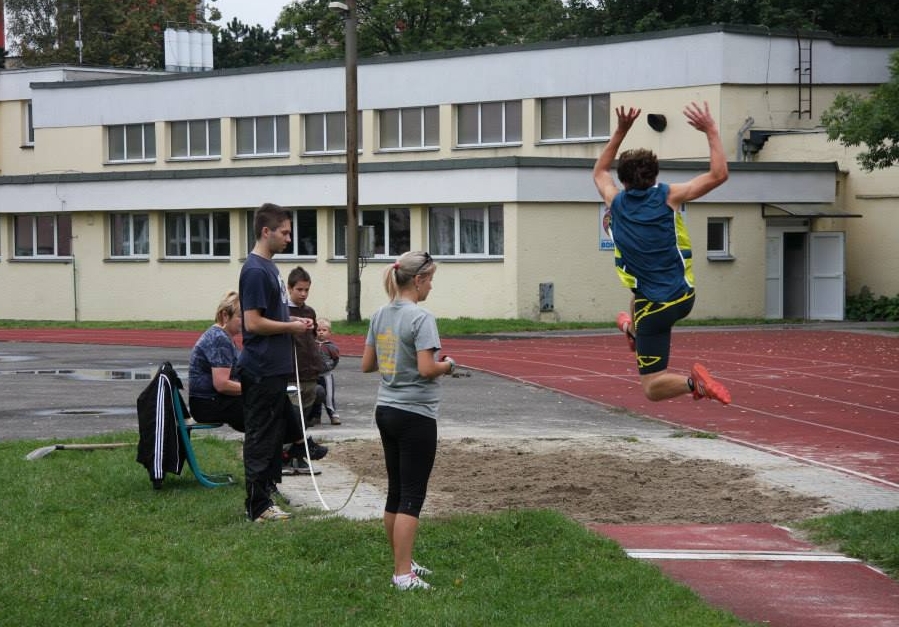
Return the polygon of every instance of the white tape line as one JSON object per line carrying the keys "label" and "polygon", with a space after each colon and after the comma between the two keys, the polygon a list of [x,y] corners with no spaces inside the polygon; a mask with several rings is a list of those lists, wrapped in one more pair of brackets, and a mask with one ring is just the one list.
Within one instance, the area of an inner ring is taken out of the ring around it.
{"label": "white tape line", "polygon": [[744,561],[781,561],[804,562],[845,562],[856,563],[860,560],[835,553],[803,552],[773,551],[725,551],[695,550],[691,551],[671,550],[630,549],[626,551],[627,556],[638,559],[669,560],[721,560]]}

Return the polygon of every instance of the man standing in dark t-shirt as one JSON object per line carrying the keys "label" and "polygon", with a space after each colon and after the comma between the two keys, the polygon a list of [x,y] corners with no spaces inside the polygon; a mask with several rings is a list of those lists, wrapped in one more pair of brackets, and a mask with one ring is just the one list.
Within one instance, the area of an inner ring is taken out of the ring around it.
{"label": "man standing in dark t-shirt", "polygon": [[243,397],[246,428],[243,451],[246,487],[246,512],[249,519],[259,522],[289,518],[290,514],[280,509],[271,499],[271,487],[280,482],[282,469],[281,454],[288,423],[292,418],[292,409],[286,391],[294,366],[292,351],[292,334],[306,334],[314,321],[289,317],[287,289],[272,259],[273,255],[282,252],[291,241],[291,227],[290,214],[277,204],[265,203],[256,211],[254,219],[255,245],[242,267],[239,280],[239,290],[243,321],[243,350],[238,361]]}

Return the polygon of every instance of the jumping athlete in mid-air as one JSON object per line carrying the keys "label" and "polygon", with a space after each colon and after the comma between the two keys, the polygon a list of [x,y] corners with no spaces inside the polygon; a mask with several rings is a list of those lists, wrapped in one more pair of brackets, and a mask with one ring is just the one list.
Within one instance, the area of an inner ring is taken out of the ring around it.
{"label": "jumping athlete in mid-air", "polygon": [[610,211],[609,230],[614,243],[616,269],[623,284],[632,291],[631,312],[618,313],[617,325],[636,354],[642,389],[649,400],[658,401],[689,393],[696,399],[709,398],[728,404],[732,398],[724,385],[713,379],[703,365],[695,363],[688,377],[667,372],[673,325],[691,312],[695,301],[690,240],[681,215],[682,204],[702,196],[725,182],[728,177],[727,163],[717,127],[706,102],[702,108],[694,102],[683,111],[689,124],[707,136],[710,153],[709,170],[686,182],[673,184],[657,183],[659,169],[658,158],[649,149],[624,150],[618,161],[617,174],[625,190],[619,190],[611,174],[611,167],[623,140],[640,114],[640,109],[616,107],[617,127],[595,164],[593,174],[595,184]]}

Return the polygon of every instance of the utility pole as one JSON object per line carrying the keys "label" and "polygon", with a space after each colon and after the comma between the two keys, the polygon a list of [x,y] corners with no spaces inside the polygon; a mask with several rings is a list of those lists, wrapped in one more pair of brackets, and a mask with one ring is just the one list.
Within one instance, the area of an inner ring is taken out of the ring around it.
{"label": "utility pole", "polygon": [[77,10],[74,19],[77,23],[78,31],[78,36],[75,45],[78,51],[78,64],[83,65],[83,50],[82,27],[82,18],[80,0],[77,2]]}
{"label": "utility pole", "polygon": [[346,240],[347,286],[347,303],[346,310],[348,323],[361,321],[360,304],[361,284],[360,279],[359,246],[358,171],[358,109],[357,86],[357,31],[356,0],[347,0],[347,2],[329,2],[329,8],[343,12],[345,20],[345,61],[346,103],[345,107],[346,129],[346,192],[347,214]]}

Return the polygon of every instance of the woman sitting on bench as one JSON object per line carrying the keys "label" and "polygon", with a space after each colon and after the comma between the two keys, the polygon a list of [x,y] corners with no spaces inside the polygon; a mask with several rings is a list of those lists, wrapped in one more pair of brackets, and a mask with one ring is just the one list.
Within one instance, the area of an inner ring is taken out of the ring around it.
{"label": "woman sitting on bench", "polygon": [[234,375],[239,352],[233,338],[241,332],[242,317],[237,291],[228,291],[220,302],[215,313],[215,323],[202,334],[191,351],[189,365],[189,406],[192,417],[199,423],[226,423],[237,431],[245,432],[241,385]]}

